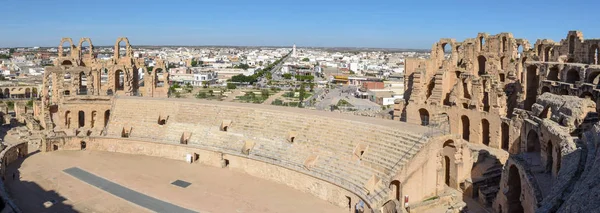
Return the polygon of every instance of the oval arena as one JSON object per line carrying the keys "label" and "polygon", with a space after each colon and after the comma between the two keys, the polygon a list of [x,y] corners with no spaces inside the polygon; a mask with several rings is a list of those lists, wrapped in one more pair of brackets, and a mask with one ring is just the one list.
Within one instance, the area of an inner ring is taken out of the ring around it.
{"label": "oval arena", "polygon": [[[370,212],[383,213],[414,212],[594,212],[599,207],[597,202],[580,198],[597,196],[598,150],[600,127],[598,112],[600,88],[599,39],[584,39],[582,32],[570,31],[565,39],[555,42],[546,38],[532,44],[509,33],[493,35],[483,33],[460,42],[453,39],[442,39],[433,45],[429,58],[406,58],[404,76],[405,88],[404,99],[395,101],[392,120],[307,109],[203,100],[172,98],[169,89],[171,81],[167,62],[157,58],[152,68],[146,66],[144,59],[135,57],[127,38],[117,38],[111,60],[96,59],[91,39],[83,37],[76,46],[70,38],[62,38],[54,65],[44,68],[42,87],[26,86],[1,97],[13,100],[36,96],[29,107],[24,101],[17,101],[11,114],[6,103],[0,103],[0,113],[5,146],[0,155],[0,194],[4,212]],[[62,50],[66,43],[70,51]]]}

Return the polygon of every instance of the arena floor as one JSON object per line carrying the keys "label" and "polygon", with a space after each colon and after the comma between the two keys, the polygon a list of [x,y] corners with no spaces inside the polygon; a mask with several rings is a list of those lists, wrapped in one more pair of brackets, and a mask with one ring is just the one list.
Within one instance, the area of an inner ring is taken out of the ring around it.
{"label": "arena floor", "polygon": [[[9,166],[6,178],[7,187],[16,203],[25,212],[152,212],[157,210],[144,204],[149,204],[159,208],[189,210],[202,213],[211,212],[237,213],[252,212],[345,212],[349,210],[341,208],[308,194],[284,185],[250,176],[241,172],[160,158],[116,153],[92,151],[59,151],[55,152],[33,154],[23,161],[18,161]],[[170,184],[179,179],[192,184],[184,188]],[[47,200],[55,204],[48,208],[43,205]]]}

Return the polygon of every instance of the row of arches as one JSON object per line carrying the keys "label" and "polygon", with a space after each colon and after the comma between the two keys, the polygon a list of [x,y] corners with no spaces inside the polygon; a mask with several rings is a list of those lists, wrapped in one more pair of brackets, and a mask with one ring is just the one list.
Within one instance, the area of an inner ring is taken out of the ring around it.
{"label": "row of arches", "polygon": [[38,89],[34,87],[32,88],[24,88],[24,93],[14,93],[15,90],[23,90],[23,88],[8,88],[0,89],[0,97],[3,98],[11,98],[16,99],[23,98],[27,99],[32,98],[37,98],[39,94],[38,93]]}
{"label": "row of arches", "polygon": [[[80,58],[85,55],[88,57],[93,58],[94,56],[94,50],[93,45],[91,39],[87,38],[81,38],[78,46],[75,46],[71,38],[63,38],[60,43],[58,49],[59,56],[63,57],[67,57],[68,53],[72,53],[72,51],[78,51],[76,57]],[[114,58],[121,58],[127,56],[131,56],[131,46],[128,39],[123,37],[117,39],[114,50]],[[73,61],[66,60],[60,63],[66,66],[73,65]]]}
{"label": "row of arches", "polygon": [[[459,122],[459,132],[462,136],[465,141],[473,142],[471,136],[471,128],[470,130],[471,122],[467,115],[461,115]],[[485,118],[481,120],[479,124],[481,128],[480,131],[481,137],[478,141],[487,146],[490,146],[491,138],[491,131],[490,122]],[[500,126],[501,130],[500,147],[505,150],[508,150],[509,144],[509,125],[503,122]],[[430,122],[430,115],[427,109],[422,108],[418,110],[420,121],[422,126],[428,126]]]}
{"label": "row of arches", "polygon": [[[125,90],[125,82],[131,77],[126,77],[124,71],[120,69],[114,70],[114,78],[112,84],[115,91],[121,91]],[[88,86],[94,85],[94,82],[88,82],[89,76],[84,73],[86,72],[81,72],[76,76],[78,76],[77,93],[79,95],[88,95]],[[155,70],[156,74],[154,80],[156,87],[164,87],[166,78],[164,79],[165,74],[163,68],[158,68]],[[103,68],[100,74],[99,82],[100,80],[100,87],[107,86],[106,81],[109,81],[108,74],[108,69]],[[137,85],[141,87],[145,86],[141,80],[132,75],[133,85]],[[65,73],[64,77],[64,81],[72,81],[70,73]],[[71,93],[68,89],[63,93],[66,95],[70,95]],[[137,73],[144,75],[143,73],[143,69],[139,69],[142,73]],[[110,92],[111,90],[106,90]]]}
{"label": "row of arches", "polygon": [[[80,110],[77,114],[77,128],[86,127],[86,116],[84,111]],[[72,111],[69,110],[65,111],[64,123],[64,126],[68,129],[72,128],[71,121],[71,112]],[[91,114],[91,118],[89,122],[89,128],[93,128],[96,126],[97,116],[97,111],[92,111]],[[104,119],[103,126],[107,126],[110,116],[110,110],[106,110],[104,113]]]}

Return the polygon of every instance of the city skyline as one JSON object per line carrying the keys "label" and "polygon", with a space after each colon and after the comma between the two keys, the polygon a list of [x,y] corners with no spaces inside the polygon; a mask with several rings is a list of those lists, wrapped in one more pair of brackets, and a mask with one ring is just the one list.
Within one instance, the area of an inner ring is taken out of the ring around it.
{"label": "city skyline", "polygon": [[[131,2],[104,1],[100,3],[91,2],[63,1],[59,2],[31,1],[11,1],[4,3],[5,15],[0,27],[0,47],[27,47],[34,46],[53,47],[61,37],[87,37],[94,38],[94,46],[114,45],[114,38],[125,36],[137,42],[131,45],[214,46],[290,46],[295,43],[298,47],[351,47],[427,49],[440,38],[455,38],[459,41],[482,32],[491,33],[510,32],[517,38],[524,38],[534,43],[536,39],[551,39],[557,42],[565,36],[565,32],[571,30],[582,30],[587,38],[600,37],[600,30],[593,27],[593,11],[600,3],[591,1],[565,2],[530,1],[526,2],[505,2],[501,5],[469,4],[460,4],[438,1],[401,3],[389,1],[382,1],[367,5],[352,1],[336,1],[320,2],[309,0],[298,4],[270,1],[247,2],[234,0],[227,3],[175,1],[167,3],[157,1]],[[555,11],[577,9],[577,15],[554,16],[542,11]],[[553,27],[549,28],[539,23],[552,23]]]}

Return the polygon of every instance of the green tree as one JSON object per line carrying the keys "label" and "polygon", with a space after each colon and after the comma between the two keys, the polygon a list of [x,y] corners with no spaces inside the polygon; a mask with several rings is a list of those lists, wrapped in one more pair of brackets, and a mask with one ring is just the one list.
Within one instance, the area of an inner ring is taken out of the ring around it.
{"label": "green tree", "polygon": [[198,64],[198,62],[194,60],[192,60],[190,64],[191,67],[196,67]]}
{"label": "green tree", "polygon": [[208,92],[210,96],[213,96],[214,92],[213,90],[209,90]]}
{"label": "green tree", "polygon": [[302,61],[304,62],[308,62],[311,60],[308,58],[303,58]]}
{"label": "green tree", "polygon": [[14,48],[10,48],[9,50],[9,54],[13,54],[15,51],[15,49]]}
{"label": "green tree", "polygon": [[235,66],[234,67],[234,68],[238,68],[246,70],[250,67],[248,64],[240,64]]}
{"label": "green tree", "polygon": [[304,99],[304,97],[306,94],[305,88],[304,84],[302,84],[299,91],[299,102],[298,106],[301,107],[302,107],[302,103]]}
{"label": "green tree", "polygon": [[209,82],[207,81],[202,81],[203,88],[208,88]]}
{"label": "green tree", "polygon": [[236,89],[236,85],[232,83],[227,83],[227,89]]}
{"label": "green tree", "polygon": [[283,73],[283,77],[286,79],[291,79],[292,78],[292,74],[289,73],[285,73],[284,75]]}
{"label": "green tree", "polygon": [[26,106],[30,108],[33,107],[33,100],[29,100],[28,102],[27,100]]}

